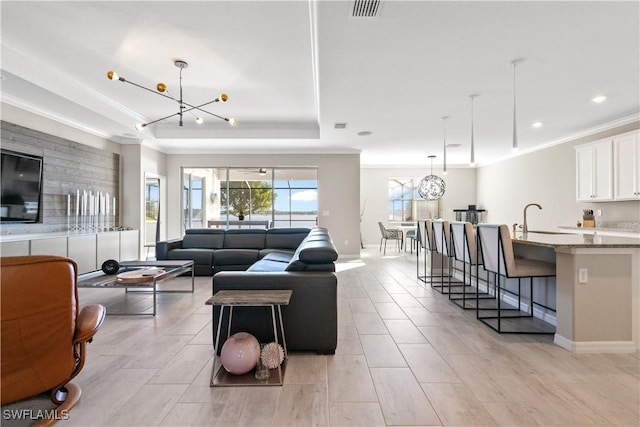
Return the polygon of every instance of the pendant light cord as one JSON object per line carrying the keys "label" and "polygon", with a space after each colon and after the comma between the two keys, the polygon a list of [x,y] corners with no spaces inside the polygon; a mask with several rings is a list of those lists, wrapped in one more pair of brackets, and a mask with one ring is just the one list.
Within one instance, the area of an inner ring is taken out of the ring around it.
{"label": "pendant light cord", "polygon": [[446,139],[446,120],[450,117],[446,116],[442,116],[443,124],[443,174],[447,174],[447,158]]}
{"label": "pendant light cord", "polygon": [[517,61],[512,61],[513,69],[513,128],[512,147],[512,151],[518,151],[518,136],[517,132],[516,109],[516,71]]}
{"label": "pendant light cord", "polygon": [[475,164],[475,158],[474,135],[474,98],[478,96],[479,95],[474,94],[469,96],[471,100],[471,131],[470,154],[470,166],[474,166]]}

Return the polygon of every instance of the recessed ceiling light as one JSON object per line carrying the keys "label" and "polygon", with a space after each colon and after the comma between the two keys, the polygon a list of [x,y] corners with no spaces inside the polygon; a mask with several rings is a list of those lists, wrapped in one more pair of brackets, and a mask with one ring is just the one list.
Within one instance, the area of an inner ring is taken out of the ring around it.
{"label": "recessed ceiling light", "polygon": [[334,126],[335,129],[346,129],[347,125],[347,123],[335,123]]}
{"label": "recessed ceiling light", "polygon": [[368,136],[372,134],[372,132],[370,131],[361,131],[356,134],[359,136]]}
{"label": "recessed ceiling light", "polygon": [[606,96],[602,95],[591,98],[593,99],[590,100],[595,103],[600,103],[604,102],[607,98]]}
{"label": "recessed ceiling light", "polygon": [[540,128],[543,124],[543,123],[538,121],[533,123],[532,122],[532,127],[536,128]]}

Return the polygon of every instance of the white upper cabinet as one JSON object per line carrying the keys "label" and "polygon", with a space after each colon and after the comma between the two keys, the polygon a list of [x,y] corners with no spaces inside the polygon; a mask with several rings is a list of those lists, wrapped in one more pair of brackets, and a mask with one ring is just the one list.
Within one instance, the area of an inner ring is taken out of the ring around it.
{"label": "white upper cabinet", "polygon": [[576,147],[576,193],[578,201],[608,201],[613,200],[613,176],[612,153],[612,140],[603,141],[583,146]]}
{"label": "white upper cabinet", "polygon": [[640,200],[640,137],[638,131],[621,135],[613,139],[614,161],[614,195],[616,200]]}

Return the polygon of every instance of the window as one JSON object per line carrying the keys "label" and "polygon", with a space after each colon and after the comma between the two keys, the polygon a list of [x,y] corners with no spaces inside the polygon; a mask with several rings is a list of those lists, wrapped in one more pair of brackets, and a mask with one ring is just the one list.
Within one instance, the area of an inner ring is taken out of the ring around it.
{"label": "window", "polygon": [[203,228],[203,219],[206,214],[204,201],[205,177],[200,176],[196,173],[189,173],[185,172],[183,175],[183,225],[185,229],[192,228]]}
{"label": "window", "polygon": [[[265,226],[254,222],[263,222],[273,228],[280,227],[312,227],[318,224],[318,206],[317,195],[318,189],[316,168],[183,168],[184,183],[183,196],[183,216],[182,221],[184,228],[206,228],[210,226],[232,228],[259,228]],[[248,221],[241,224],[237,221]]]}
{"label": "window", "polygon": [[312,227],[318,224],[317,181],[317,169],[276,169],[274,172],[274,200],[273,227]]}
{"label": "window", "polygon": [[413,221],[414,189],[414,183],[413,179],[407,179],[389,178],[388,183],[389,215],[388,220],[401,222],[406,221]]}

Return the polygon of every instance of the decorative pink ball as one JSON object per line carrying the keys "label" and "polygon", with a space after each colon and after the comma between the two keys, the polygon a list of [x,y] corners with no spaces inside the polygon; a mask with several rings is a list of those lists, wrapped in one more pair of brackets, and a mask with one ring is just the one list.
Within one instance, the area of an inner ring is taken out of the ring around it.
{"label": "decorative pink ball", "polygon": [[221,361],[224,368],[231,374],[240,375],[244,374],[252,370],[256,365],[260,356],[260,346],[256,338],[251,334],[244,332],[240,332],[230,336],[224,344],[221,351]]}

